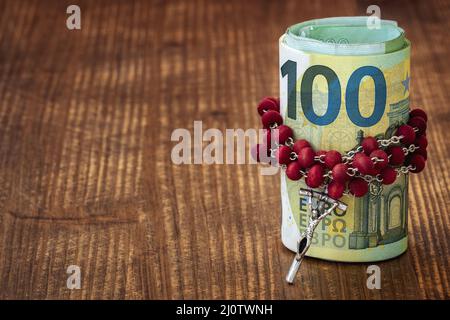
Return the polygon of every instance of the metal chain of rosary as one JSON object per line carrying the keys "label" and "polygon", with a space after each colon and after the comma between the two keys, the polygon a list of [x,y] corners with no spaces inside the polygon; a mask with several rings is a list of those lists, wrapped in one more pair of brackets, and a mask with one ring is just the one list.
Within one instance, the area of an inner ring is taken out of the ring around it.
{"label": "metal chain of rosary", "polygon": [[[326,216],[339,209],[345,211],[348,207],[339,200],[344,194],[363,198],[369,191],[372,197],[378,197],[382,191],[382,186],[392,184],[400,174],[419,173],[424,169],[427,157],[427,148],[428,144],[426,136],[427,122],[427,114],[421,109],[410,110],[408,122],[389,129],[394,135],[377,138],[369,136],[363,138],[360,145],[343,154],[335,150],[323,151],[325,150],[314,151],[310,143],[304,139],[294,140],[294,134],[291,128],[284,124],[280,112],[279,98],[267,97],[260,102],[257,109],[261,117],[262,125],[266,129],[263,143],[252,146],[252,156],[259,162],[282,166],[289,179],[296,181],[304,178],[306,185],[311,189],[300,189],[300,195],[307,197],[310,211],[310,222],[298,241],[297,254],[286,278],[289,283],[293,283],[295,276],[310,245],[312,236],[316,227]],[[323,193],[312,189],[323,188]]]}

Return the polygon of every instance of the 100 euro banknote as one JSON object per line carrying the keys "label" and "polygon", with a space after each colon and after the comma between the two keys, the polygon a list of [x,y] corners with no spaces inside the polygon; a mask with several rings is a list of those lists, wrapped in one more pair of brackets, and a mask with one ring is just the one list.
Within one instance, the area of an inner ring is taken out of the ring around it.
{"label": "100 euro banknote", "polygon": [[[404,36],[403,30],[391,21],[381,21],[380,29],[369,29],[366,24],[367,17],[316,19],[293,26],[280,39],[280,92],[281,112],[286,124],[293,128],[296,139],[307,139],[316,150],[334,150],[346,152],[352,149],[366,136],[383,137],[395,126],[407,121],[409,106],[410,45]],[[408,177],[402,174],[393,184],[360,198],[344,196],[341,200],[349,206],[345,213],[336,212],[324,220],[315,231],[309,256],[338,261],[373,261],[387,259],[401,254],[407,247],[407,199]],[[288,180],[283,172],[281,178],[282,210],[282,241],[290,249],[295,251],[298,238],[307,225],[309,214],[305,199],[299,195],[299,188],[307,186],[302,182]]]}

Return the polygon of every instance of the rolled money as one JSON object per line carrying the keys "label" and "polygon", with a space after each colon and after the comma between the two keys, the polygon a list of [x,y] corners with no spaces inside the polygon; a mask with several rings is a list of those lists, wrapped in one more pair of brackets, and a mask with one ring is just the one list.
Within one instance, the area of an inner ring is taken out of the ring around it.
{"label": "rolled money", "polygon": [[[337,150],[342,153],[352,150],[366,136],[382,137],[399,124],[407,121],[409,108],[410,44],[403,31],[394,21],[381,20],[375,25],[369,22],[367,17],[339,17],[307,21],[290,27],[279,39],[280,61],[280,97],[281,111],[285,124],[294,129],[295,139],[307,139],[315,150]],[[400,255],[407,247],[408,175],[400,175],[394,183],[372,192],[361,198],[345,195],[340,200],[348,205],[346,213],[336,211],[322,221],[315,231],[307,256],[337,261],[360,262],[384,260]],[[306,197],[299,194],[299,188],[308,188],[303,181],[290,181],[283,172],[281,178],[282,218],[282,243],[291,250],[295,252],[298,239],[307,226],[309,214]]]}

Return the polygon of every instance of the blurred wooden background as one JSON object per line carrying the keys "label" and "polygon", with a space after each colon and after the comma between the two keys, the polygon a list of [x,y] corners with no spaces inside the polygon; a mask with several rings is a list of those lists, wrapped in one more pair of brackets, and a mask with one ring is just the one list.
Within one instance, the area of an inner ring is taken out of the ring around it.
{"label": "blurred wooden background", "polygon": [[[76,1],[82,11],[82,30],[70,31],[65,26],[67,6],[75,1],[0,1],[0,299],[152,299],[156,298],[345,299],[379,299],[450,298],[449,183],[450,74],[448,30],[450,26],[450,5],[448,1],[236,1]],[[426,171],[411,178],[410,195],[409,250],[399,258],[381,263],[382,290],[368,290],[365,285],[367,264],[346,264],[307,259],[297,286],[288,286],[283,279],[293,256],[280,242],[280,201],[278,176],[260,176],[255,165],[173,165],[170,159],[172,131],[176,128],[192,129],[194,120],[202,120],[205,128],[258,128],[260,123],[254,105],[263,95],[278,95],[278,37],[293,23],[312,18],[346,15],[365,15],[369,4],[380,4],[382,18],[398,20],[412,42],[412,102],[425,108],[429,114],[429,158]],[[80,265],[82,274],[81,290],[66,289],[68,265]]]}

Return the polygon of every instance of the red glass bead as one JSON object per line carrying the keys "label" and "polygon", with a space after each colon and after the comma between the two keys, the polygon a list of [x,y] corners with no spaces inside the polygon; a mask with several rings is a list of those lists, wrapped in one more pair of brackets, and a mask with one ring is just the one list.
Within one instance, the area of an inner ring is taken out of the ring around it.
{"label": "red glass bead", "polygon": [[343,163],[338,163],[340,164],[335,165],[332,170],[332,177],[335,181],[343,183],[347,181],[350,177],[347,173],[348,167],[347,165]]}
{"label": "red glass bead", "polygon": [[418,137],[417,137],[414,143],[414,145],[418,147],[423,150],[427,150],[426,149],[428,145],[428,142],[426,136],[420,136]]}
{"label": "red glass bead", "polygon": [[371,159],[366,154],[362,153],[358,153],[354,156],[352,164],[362,175],[370,174],[374,167],[374,165]]}
{"label": "red glass bead", "polygon": [[288,164],[286,170],[286,174],[288,178],[295,181],[301,179],[302,177],[302,173],[300,172],[301,168],[300,164],[296,161],[295,161]]}
{"label": "red glass bead", "polygon": [[416,168],[410,171],[413,173],[418,173],[422,171],[424,169],[425,165],[425,160],[423,156],[418,154],[413,154],[409,160],[408,163]]}
{"label": "red glass bead", "polygon": [[418,108],[411,110],[410,113],[409,112],[410,118],[418,116],[422,118],[427,122],[428,118],[427,119],[427,115],[425,111],[419,108]]}
{"label": "red glass bead", "polygon": [[373,137],[371,136],[367,136],[369,137],[364,138],[361,144],[365,154],[369,156],[371,152],[377,149],[378,149],[378,144],[377,140]]}
{"label": "red glass bead", "polygon": [[364,180],[361,178],[353,178],[349,183],[349,185],[348,185],[350,193],[354,195],[356,197],[361,197],[368,193],[368,183]]}
{"label": "red glass bead", "polygon": [[386,150],[388,154],[389,156],[390,154],[389,163],[390,164],[395,166],[400,165],[404,162],[405,158],[405,155],[403,151],[402,147],[398,146],[391,146],[386,149]]}
{"label": "red glass bead", "polygon": [[276,153],[276,157],[279,164],[287,164],[291,162],[290,156],[292,151],[291,148],[288,147],[284,145],[282,145],[277,149]]}
{"label": "red glass bead", "polygon": [[264,128],[267,129],[274,124],[281,125],[283,122],[283,120],[280,114],[276,111],[270,110],[263,114],[263,115],[261,118],[262,123]]}
{"label": "red glass bead", "polygon": [[342,197],[343,194],[345,189],[345,184],[337,181],[333,181],[329,183],[327,187],[327,192],[328,196],[332,198],[337,200]]}
{"label": "red glass bead", "polygon": [[278,112],[280,111],[279,104],[277,104],[275,99],[273,98],[267,97],[263,99],[262,99],[258,105],[257,109],[259,114],[262,116],[264,114],[268,111],[271,110]]}
{"label": "red glass bead", "polygon": [[381,160],[382,159],[383,161],[378,162],[374,162],[374,168],[378,170],[385,168],[388,165],[389,161],[388,156],[386,152],[380,149],[376,150],[374,150],[370,155],[370,157],[371,159],[375,157]]}
{"label": "red glass bead", "polygon": [[278,136],[279,144],[284,144],[288,138],[293,137],[293,130],[289,127],[285,125],[282,125],[277,128],[278,130]]}
{"label": "red glass bead", "polygon": [[301,149],[307,147],[311,147],[308,141],[303,139],[300,139],[295,142],[293,146],[293,149],[295,153],[299,154]]}
{"label": "red glass bead", "polygon": [[306,148],[302,148],[298,154],[298,161],[302,167],[303,168],[307,168],[311,167],[314,163],[314,158],[315,154],[312,148],[308,147],[304,147]]}
{"label": "red glass bead", "polygon": [[324,158],[325,165],[330,169],[332,169],[337,164],[342,162],[342,157],[340,153],[338,151],[334,150],[331,150],[327,152]]}
{"label": "red glass bead", "polygon": [[401,142],[407,145],[409,145],[413,143],[416,137],[415,131],[414,131],[413,127],[412,127],[408,125],[402,125],[397,129],[396,133],[396,136],[403,136],[403,139],[402,137]]}
{"label": "red glass bead", "polygon": [[310,188],[316,188],[320,186],[323,182],[324,180],[324,176],[323,178],[324,172],[323,167],[319,164],[314,164],[310,169],[307,174],[306,183]]}
{"label": "red glass bead", "polygon": [[409,125],[414,128],[418,128],[418,133],[417,131],[416,135],[424,134],[425,133],[427,128],[427,124],[425,120],[421,117],[417,116],[415,116],[408,121],[408,125]]}
{"label": "red glass bead", "polygon": [[391,167],[387,167],[383,169],[382,169],[380,173],[380,175],[383,184],[388,185],[392,184],[396,179],[397,177],[397,171]]}

